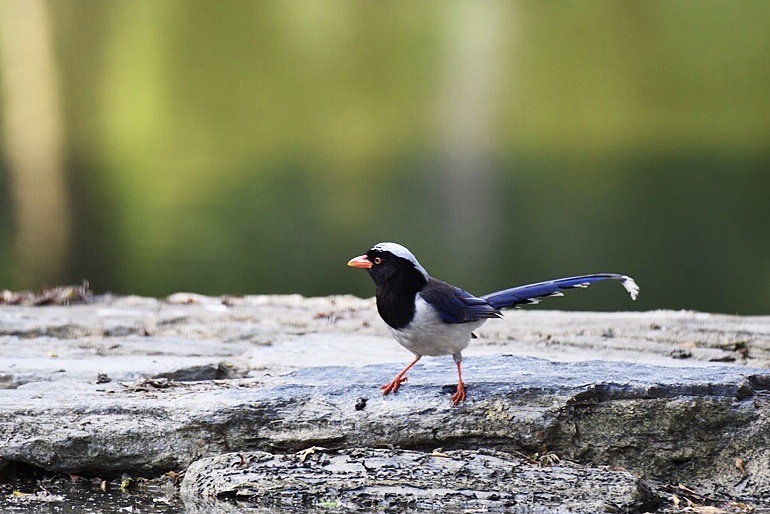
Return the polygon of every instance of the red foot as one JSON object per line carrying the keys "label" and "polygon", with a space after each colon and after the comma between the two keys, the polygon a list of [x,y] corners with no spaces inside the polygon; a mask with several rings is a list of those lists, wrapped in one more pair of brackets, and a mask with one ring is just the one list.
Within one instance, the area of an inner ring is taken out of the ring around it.
{"label": "red foot", "polygon": [[386,395],[393,391],[394,395],[398,390],[401,384],[407,381],[407,377],[403,376],[396,376],[392,381],[385,385],[381,386],[382,392],[383,390],[383,395]]}
{"label": "red foot", "polygon": [[460,402],[465,401],[466,397],[466,393],[464,384],[462,381],[458,383],[456,393],[452,395],[451,400],[454,406],[458,406]]}

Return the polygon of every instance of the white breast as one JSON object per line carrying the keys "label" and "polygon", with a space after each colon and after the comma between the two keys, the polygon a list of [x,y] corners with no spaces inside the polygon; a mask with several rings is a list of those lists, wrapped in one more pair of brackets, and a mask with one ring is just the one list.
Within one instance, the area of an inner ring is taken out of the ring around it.
{"label": "white breast", "polygon": [[483,324],[487,320],[483,319],[475,322],[452,324],[444,323],[438,316],[433,308],[417,294],[415,317],[409,325],[402,329],[391,329],[396,340],[404,347],[417,356],[431,356],[452,355],[460,359],[461,353],[469,344],[472,332]]}

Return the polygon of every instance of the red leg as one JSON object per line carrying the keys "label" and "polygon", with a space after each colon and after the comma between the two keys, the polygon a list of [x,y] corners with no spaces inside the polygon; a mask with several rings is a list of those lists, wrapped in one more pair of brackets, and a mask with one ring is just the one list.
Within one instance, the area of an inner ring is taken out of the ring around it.
{"label": "red leg", "polygon": [[462,377],[461,367],[461,363],[459,360],[455,360],[457,368],[458,374],[458,382],[456,392],[451,398],[451,400],[454,406],[457,406],[460,402],[465,401],[466,397],[465,386]]}
{"label": "red leg", "polygon": [[421,356],[416,356],[415,359],[400,372],[394,378],[391,382],[380,387],[383,391],[383,395],[386,395],[391,392],[396,393],[398,390],[401,384],[407,380],[406,374],[421,358]]}

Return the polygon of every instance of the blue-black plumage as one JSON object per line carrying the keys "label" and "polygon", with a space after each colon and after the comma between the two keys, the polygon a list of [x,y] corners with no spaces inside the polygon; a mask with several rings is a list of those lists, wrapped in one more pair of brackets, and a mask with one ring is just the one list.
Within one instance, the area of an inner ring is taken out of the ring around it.
{"label": "blue-black plumage", "polygon": [[588,287],[591,283],[606,280],[612,280],[619,281],[629,293],[632,299],[636,299],[639,289],[634,280],[624,275],[609,273],[602,273],[563,278],[520,286],[491,293],[481,296],[493,307],[499,309],[514,307],[519,305],[539,303],[539,298],[554,296],[563,296],[562,290]]}

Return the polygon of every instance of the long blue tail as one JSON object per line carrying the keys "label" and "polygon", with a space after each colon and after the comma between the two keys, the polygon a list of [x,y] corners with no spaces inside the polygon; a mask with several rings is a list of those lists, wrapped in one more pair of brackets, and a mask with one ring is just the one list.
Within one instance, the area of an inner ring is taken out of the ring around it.
{"label": "long blue tail", "polygon": [[605,273],[603,274],[595,274],[564,278],[521,286],[491,293],[483,296],[492,307],[499,309],[508,308],[523,304],[532,304],[539,303],[539,298],[553,296],[563,296],[562,290],[588,287],[591,283],[606,280],[619,280],[634,301],[638,295],[640,289],[633,279],[625,275]]}

